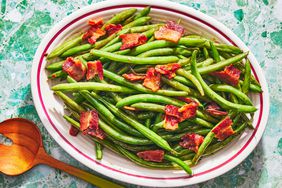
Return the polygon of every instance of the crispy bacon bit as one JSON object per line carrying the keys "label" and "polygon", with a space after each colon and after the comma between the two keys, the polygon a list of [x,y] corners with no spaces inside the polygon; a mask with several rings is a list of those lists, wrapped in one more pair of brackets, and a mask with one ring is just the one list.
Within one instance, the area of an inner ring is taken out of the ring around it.
{"label": "crispy bacon bit", "polygon": [[92,19],[89,19],[88,21],[88,25],[93,26],[91,27],[99,28],[103,26],[103,19],[101,18],[96,18]]}
{"label": "crispy bacon bit", "polygon": [[214,128],[213,128],[212,132],[214,133],[216,138],[221,141],[233,134],[234,134],[234,132],[232,128],[232,125],[233,123],[229,116],[227,116]]}
{"label": "crispy bacon bit", "polygon": [[179,108],[173,105],[166,105],[165,108],[165,114],[169,116],[174,116],[172,117],[180,118],[181,115],[178,110],[179,110]]}
{"label": "crispy bacon bit", "polygon": [[165,115],[165,121],[163,125],[163,128],[167,130],[176,130],[178,128],[179,118],[178,118],[174,116]]}
{"label": "crispy bacon bit", "polygon": [[177,31],[183,35],[185,31],[184,27],[180,26],[182,25],[177,24],[173,21],[167,21],[166,23],[166,27],[169,29],[171,29],[175,31]]}
{"label": "crispy bacon bit", "polygon": [[175,72],[181,67],[180,64],[176,63],[171,63],[173,64],[159,65],[158,65],[155,67],[156,71],[166,76],[170,79],[171,79],[176,76]]}
{"label": "crispy bacon bit", "polygon": [[214,116],[224,116],[228,114],[227,112],[223,111],[221,111],[219,106],[214,102],[212,102],[206,107],[206,111],[210,114]]}
{"label": "crispy bacon bit", "polygon": [[66,73],[77,81],[79,81],[84,78],[86,71],[85,67],[84,66],[81,61],[75,59],[71,57],[68,57],[63,64],[62,68],[65,73],[66,71]]}
{"label": "crispy bacon bit", "polygon": [[164,157],[164,151],[162,150],[145,150],[147,151],[138,152],[137,155],[140,159],[141,158],[146,161],[157,162],[162,162]]}
{"label": "crispy bacon bit", "polygon": [[218,71],[211,73],[211,75],[216,76],[221,80],[222,80],[222,81],[234,86],[238,85],[240,77],[240,75],[241,71],[232,65],[228,65],[230,66],[226,66],[223,71]]}
{"label": "crispy bacon bit", "polygon": [[191,98],[187,97],[177,97],[178,99],[187,103],[195,102],[198,103],[198,102]]}
{"label": "crispy bacon bit", "polygon": [[181,25],[177,24],[176,23],[172,21],[169,21],[165,24],[167,25],[162,26],[159,30],[154,33],[155,38],[158,40],[167,40],[172,42],[177,43],[184,33],[184,29]]}
{"label": "crispy bacon bit", "polygon": [[99,37],[100,39],[100,37],[105,35],[106,33],[105,31],[99,28],[96,28],[98,29],[94,29],[96,30],[90,33],[90,37],[88,38],[88,42],[93,45],[93,43],[94,45]]}
{"label": "crispy bacon bit", "polygon": [[195,102],[191,102],[191,103],[185,105],[180,108],[179,108],[178,112],[182,113],[181,114],[180,122],[181,120],[181,122],[189,118],[191,118],[195,116],[196,114],[197,109],[199,105],[199,104]]}
{"label": "crispy bacon bit", "polygon": [[87,70],[86,79],[88,80],[93,79],[97,74],[99,78],[101,80],[103,80],[103,68],[102,64],[100,60],[96,60],[98,61],[93,61],[87,62]]}
{"label": "crispy bacon bit", "polygon": [[133,73],[128,73],[130,74],[123,74],[122,76],[126,79],[130,81],[137,81],[144,80],[145,79],[145,75],[137,75]]}
{"label": "crispy bacon bit", "polygon": [[181,139],[183,141],[178,144],[184,148],[194,151],[196,154],[198,151],[199,146],[203,143],[204,139],[204,137],[195,133],[189,133],[185,134]]}
{"label": "crispy bacon bit", "polygon": [[122,45],[120,49],[121,50],[129,49],[143,44],[146,43],[147,39],[147,37],[143,34],[136,33],[133,33],[129,34],[123,34],[119,36],[122,40]]}
{"label": "crispy bacon bit", "polygon": [[159,73],[153,68],[149,68],[146,73],[145,80],[144,78],[143,86],[145,86],[145,87],[150,89],[155,92],[160,89],[161,77],[160,73]]}
{"label": "crispy bacon bit", "polygon": [[104,139],[106,135],[105,134],[99,127],[99,119],[98,114],[96,110],[90,110],[92,111],[82,112],[81,111],[80,120],[80,130],[83,131],[83,134],[88,134],[92,136],[94,136],[100,139]]}
{"label": "crispy bacon bit", "polygon": [[75,128],[77,127],[71,126],[69,130],[69,134],[72,136],[77,136],[78,132],[79,134],[79,129]]}
{"label": "crispy bacon bit", "polygon": [[116,33],[122,29],[122,25],[120,24],[115,25],[117,24],[110,24],[106,26],[105,29],[106,31],[109,36],[115,33]]}

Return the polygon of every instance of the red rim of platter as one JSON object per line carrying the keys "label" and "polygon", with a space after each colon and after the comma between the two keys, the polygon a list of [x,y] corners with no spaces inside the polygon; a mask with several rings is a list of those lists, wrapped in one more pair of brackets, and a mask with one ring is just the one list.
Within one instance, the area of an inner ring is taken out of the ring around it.
{"label": "red rim of platter", "polygon": [[[111,167],[101,163],[90,157],[86,154],[81,151],[76,147],[72,144],[70,142],[67,138],[63,136],[61,132],[57,129],[55,125],[52,121],[46,109],[42,96],[40,85],[40,76],[41,68],[45,55],[53,41],[67,28],[76,22],[86,17],[102,11],[105,11],[113,9],[132,7],[144,7],[148,5],[132,4],[128,4],[126,5],[120,5],[103,8],[89,12],[78,17],[67,24],[62,28],[51,38],[40,56],[40,60],[37,71],[37,86],[38,90],[37,90],[40,102],[40,103],[47,118],[53,128],[58,134],[67,144],[84,157],[105,168],[116,172],[135,177],[147,179],[164,180],[169,180],[184,179],[191,178],[204,175],[220,168],[229,163],[233,160],[241,153],[242,153],[249,144],[254,138],[258,128],[259,128],[262,116],[263,108],[263,98],[261,92],[259,95],[260,100],[259,113],[258,121],[250,137],[246,143],[242,147],[239,151],[227,160],[216,166],[210,169],[200,172],[193,174],[193,176],[187,176],[189,175],[168,178],[144,176],[145,175],[139,175],[126,172]],[[180,14],[193,19],[204,24],[217,32],[235,46],[237,46],[235,42],[233,41],[226,35],[220,30],[207,22],[203,20],[188,13],[168,8],[157,6],[150,6],[154,9],[158,9],[172,12]],[[252,66],[252,71],[256,79],[258,80],[257,75]]]}

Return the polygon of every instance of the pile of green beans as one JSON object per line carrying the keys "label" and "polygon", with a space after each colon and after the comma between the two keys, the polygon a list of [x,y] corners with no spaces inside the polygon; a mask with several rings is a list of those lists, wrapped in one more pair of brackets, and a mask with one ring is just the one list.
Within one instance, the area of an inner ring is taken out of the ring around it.
{"label": "pile of green beans", "polygon": [[[182,36],[178,43],[162,40],[155,40],[154,33],[165,23],[156,23],[150,16],[151,7],[146,7],[139,11],[133,8],[124,10],[107,20],[101,28],[105,29],[108,24],[122,24],[122,29],[116,33],[101,38],[93,45],[82,39],[81,33],[77,34],[69,40],[63,42],[47,55],[47,64],[46,68],[49,73],[48,79],[63,81],[65,83],[51,82],[52,89],[57,97],[63,101],[66,107],[66,112],[63,116],[66,121],[76,128],[80,129],[80,113],[95,109],[99,115],[99,127],[106,133],[106,138],[102,140],[92,136],[95,147],[97,160],[101,160],[103,156],[103,148],[107,148],[138,165],[149,168],[169,169],[174,168],[181,168],[189,174],[193,174],[190,165],[196,165],[201,158],[211,155],[225,147],[243,132],[247,128],[251,128],[252,124],[250,118],[257,109],[249,97],[249,93],[262,93],[261,86],[251,73],[251,64],[247,58],[248,54],[237,47],[225,44],[217,43],[209,39],[193,34]],[[141,82],[132,82],[121,76],[125,73],[145,74],[148,69],[157,65],[164,65],[177,62],[181,67],[176,72],[176,76],[170,79],[161,74],[161,88],[155,92],[143,86]],[[61,69],[67,57],[73,57],[81,62],[87,70],[87,61],[101,60],[103,67],[103,80],[96,78],[89,80],[84,79],[78,82]],[[187,104],[183,99],[187,97],[196,101],[199,105],[195,116],[179,123],[178,128],[172,131],[164,129],[166,104],[181,107]],[[233,122],[234,134],[222,141],[218,141],[212,131],[215,126],[219,124],[225,116],[217,116],[209,113],[206,109],[209,102],[214,102],[229,115]],[[230,64],[242,71],[237,86],[231,85],[209,73],[221,71]],[[130,49],[120,50],[122,42],[120,34],[141,33],[148,38],[146,43]],[[195,133],[204,136],[204,141],[197,152],[183,148],[178,144],[186,133]],[[162,162],[156,162],[146,161],[138,157],[137,152],[158,149],[165,152]]]}

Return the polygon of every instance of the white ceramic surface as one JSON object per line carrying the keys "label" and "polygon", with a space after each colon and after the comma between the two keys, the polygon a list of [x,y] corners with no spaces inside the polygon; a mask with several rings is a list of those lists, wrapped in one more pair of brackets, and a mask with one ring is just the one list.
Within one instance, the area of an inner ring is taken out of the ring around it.
{"label": "white ceramic surface", "polygon": [[228,171],[236,166],[249,155],[258,143],[264,131],[269,111],[269,98],[267,84],[261,69],[257,61],[251,52],[248,57],[251,62],[253,69],[264,91],[262,95],[255,95],[251,96],[254,104],[258,109],[255,114],[253,124],[255,130],[246,132],[221,151],[209,157],[203,159],[197,166],[193,168],[194,175],[190,178],[183,170],[159,170],[147,169],[136,165],[127,160],[122,158],[106,149],[103,161],[96,161],[92,142],[89,138],[80,135],[76,137],[70,136],[68,132],[69,128],[69,124],[65,122],[62,116],[64,112],[62,102],[55,97],[50,89],[50,84],[47,80],[47,73],[44,68],[46,64],[44,54],[49,52],[62,41],[66,38],[86,27],[86,22],[89,18],[96,17],[102,17],[107,18],[120,11],[125,8],[134,7],[140,9],[148,4],[153,7],[150,14],[154,21],[177,20],[181,18],[181,23],[190,33],[194,33],[226,43],[234,43],[245,51],[249,51],[246,45],[229,29],[214,19],[200,12],[188,7],[178,4],[162,0],[148,1],[150,0],[120,1],[111,0],[91,5],[81,9],[68,16],[56,25],[46,36],[42,41],[35,55],[31,73],[32,93],[35,106],[41,120],[48,131],[52,136],[69,154],[82,163],[92,169],[100,173],[115,179],[129,183],[147,186],[163,187],[167,187],[189,185],[205,181],[218,176]]}

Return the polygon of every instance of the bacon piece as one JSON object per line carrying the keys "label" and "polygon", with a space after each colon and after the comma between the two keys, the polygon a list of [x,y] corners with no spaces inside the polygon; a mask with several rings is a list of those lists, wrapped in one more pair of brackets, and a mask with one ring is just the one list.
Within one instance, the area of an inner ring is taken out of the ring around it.
{"label": "bacon piece", "polygon": [[85,67],[84,66],[81,61],[77,60],[76,60],[72,57],[68,57],[63,64],[62,68],[64,72],[65,72],[71,77],[77,81],[79,81],[84,78],[86,71]]}
{"label": "bacon piece", "polygon": [[146,73],[145,80],[144,78],[143,86],[145,86],[145,87],[150,89],[155,92],[160,89],[161,77],[160,73],[159,73],[153,68],[149,68]]}
{"label": "bacon piece", "polygon": [[94,19],[89,19],[88,21],[88,25],[93,26],[91,27],[99,28],[103,26],[103,18],[92,18]]}
{"label": "bacon piece", "polygon": [[137,155],[140,159],[141,158],[146,161],[157,162],[162,162],[164,157],[164,151],[162,150],[145,150],[147,151],[138,152]]}
{"label": "bacon piece", "polygon": [[77,136],[78,132],[79,134],[79,129],[78,129],[75,127],[71,125],[70,129],[69,130],[69,134],[72,136]]}
{"label": "bacon piece", "polygon": [[167,21],[166,23],[166,27],[169,29],[171,29],[180,33],[182,34],[180,35],[183,35],[185,31],[184,27],[178,24],[177,24],[173,21]]}
{"label": "bacon piece", "polygon": [[234,132],[232,128],[232,125],[233,123],[229,116],[226,116],[216,127],[212,129],[212,131],[215,135],[215,138],[218,138],[219,141],[221,141],[233,134],[234,134]]}
{"label": "bacon piece", "polygon": [[96,110],[90,110],[92,111],[81,112],[80,117],[80,129],[83,133],[84,134],[88,134],[92,136],[94,136],[100,139],[104,139],[106,135],[105,134],[99,127],[99,119],[98,114]]}
{"label": "bacon piece", "polygon": [[163,127],[164,128],[167,130],[176,130],[178,128],[179,118],[178,118],[174,116],[165,115],[165,119]]}
{"label": "bacon piece", "polygon": [[121,50],[129,49],[143,44],[146,43],[147,39],[147,37],[143,34],[136,33],[133,33],[129,34],[123,34],[118,37],[122,39],[122,45],[120,49]]}
{"label": "bacon piece", "polygon": [[96,60],[98,61],[93,61],[87,62],[87,70],[86,79],[88,80],[93,79],[97,74],[99,78],[101,80],[103,80],[103,68],[102,64],[100,60]]}
{"label": "bacon piece", "polygon": [[109,36],[115,33],[116,33],[122,29],[122,25],[120,24],[115,25],[117,24],[110,24],[106,26],[105,29],[106,31]]}
{"label": "bacon piece", "polygon": [[185,120],[190,118],[195,117],[197,109],[199,105],[197,102],[192,102],[190,103],[185,105],[180,108],[179,108],[178,112],[182,113],[181,114],[180,121],[181,122]]}
{"label": "bacon piece", "polygon": [[94,30],[96,31],[91,32],[91,36],[88,38],[88,42],[93,45],[94,44],[96,43],[97,39],[101,38],[100,37],[105,35],[106,33],[105,31],[99,28],[98,28],[96,29]]}
{"label": "bacon piece", "polygon": [[221,111],[219,106],[214,102],[212,102],[206,107],[206,111],[210,114],[214,116],[224,116],[228,114],[228,112],[222,111]]}
{"label": "bacon piece", "polygon": [[171,63],[173,64],[159,65],[158,65],[155,67],[156,71],[164,75],[170,79],[171,79],[176,76],[175,72],[180,68],[181,68],[180,64],[176,63]]}
{"label": "bacon piece", "polygon": [[158,40],[167,40],[175,43],[179,43],[178,42],[184,33],[184,29],[181,25],[177,24],[176,23],[172,21],[169,21],[165,24],[167,25],[162,26],[159,30],[154,33],[155,38]]}
{"label": "bacon piece", "polygon": [[198,103],[198,102],[191,98],[187,97],[178,97],[176,98],[187,103],[195,102]]}
{"label": "bacon piece", "polygon": [[122,76],[126,79],[130,81],[137,81],[144,80],[145,79],[145,75],[138,75],[131,73],[127,74],[123,74]]}
{"label": "bacon piece", "polygon": [[181,142],[178,144],[184,148],[194,151],[196,154],[198,151],[199,146],[203,143],[204,139],[204,137],[195,133],[189,133],[185,134],[185,135],[181,137],[182,142]]}
{"label": "bacon piece", "polygon": [[166,105],[165,108],[165,114],[169,116],[174,116],[172,117],[180,118],[181,116],[181,115],[178,110],[179,110],[179,108],[173,105]]}
{"label": "bacon piece", "polygon": [[220,79],[220,80],[234,86],[238,85],[240,77],[240,75],[241,71],[232,65],[228,65],[230,66],[226,66],[223,71],[217,71],[210,74],[217,77]]}

